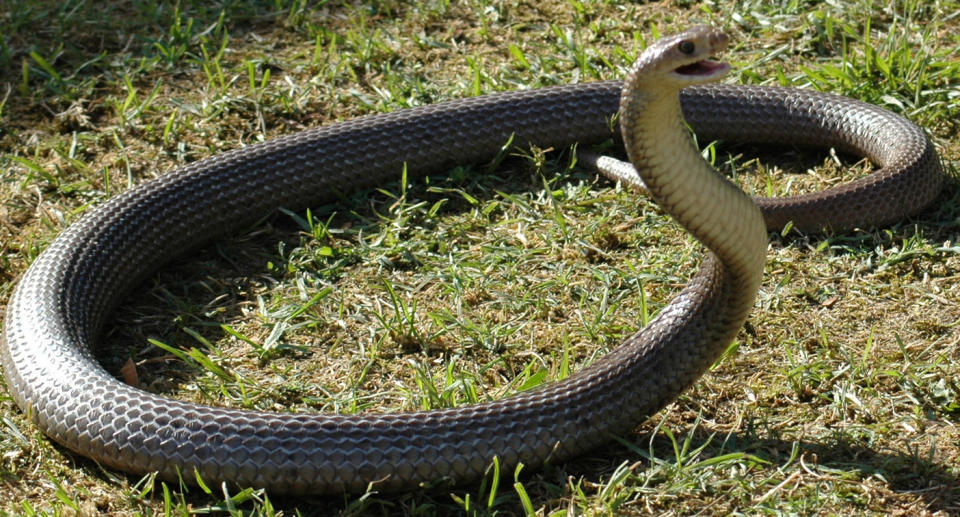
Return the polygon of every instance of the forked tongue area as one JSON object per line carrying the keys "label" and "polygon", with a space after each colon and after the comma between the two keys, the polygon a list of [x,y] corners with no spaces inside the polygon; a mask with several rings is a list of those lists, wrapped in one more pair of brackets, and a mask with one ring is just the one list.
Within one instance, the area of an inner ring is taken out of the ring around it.
{"label": "forked tongue area", "polygon": [[703,60],[679,67],[674,71],[677,73],[683,75],[711,75],[721,71],[727,67],[726,63],[710,60]]}

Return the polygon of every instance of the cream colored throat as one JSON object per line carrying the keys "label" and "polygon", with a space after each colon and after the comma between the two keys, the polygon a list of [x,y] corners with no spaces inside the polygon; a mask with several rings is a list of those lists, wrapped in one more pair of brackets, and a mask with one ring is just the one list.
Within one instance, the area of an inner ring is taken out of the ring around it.
{"label": "cream colored throat", "polygon": [[623,131],[629,157],[656,201],[693,235],[717,255],[740,280],[759,286],[766,249],[766,230],[759,210],[750,198],[707,163],[694,145],[683,119],[678,97],[676,92],[669,94],[650,95],[636,94],[623,107],[631,112],[625,115]]}

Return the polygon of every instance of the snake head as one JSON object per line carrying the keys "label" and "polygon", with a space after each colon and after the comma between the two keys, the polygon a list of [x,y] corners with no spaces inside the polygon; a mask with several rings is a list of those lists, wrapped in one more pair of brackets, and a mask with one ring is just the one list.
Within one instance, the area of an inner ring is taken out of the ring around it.
{"label": "snake head", "polygon": [[727,63],[711,60],[712,56],[726,48],[729,43],[729,36],[721,30],[709,26],[699,25],[678,34],[662,38],[653,43],[643,52],[631,71],[629,79],[642,90],[647,83],[660,88],[671,86],[678,90],[691,85],[717,81],[729,72],[730,67]]}

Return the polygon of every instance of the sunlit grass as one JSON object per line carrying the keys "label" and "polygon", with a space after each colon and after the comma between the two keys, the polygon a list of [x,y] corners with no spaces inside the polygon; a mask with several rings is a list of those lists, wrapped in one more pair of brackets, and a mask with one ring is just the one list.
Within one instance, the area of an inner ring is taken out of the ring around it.
{"label": "sunlit grass", "polygon": [[[179,165],[250,143],[343,119],[486,93],[620,77],[648,40],[700,21],[722,26],[734,35],[732,81],[814,88],[856,97],[905,115],[928,128],[954,176],[958,157],[960,5],[955,2],[721,2],[662,4],[569,1],[521,2],[377,1],[311,4],[303,1],[138,3],[12,1],[0,4],[0,307],[39,250],[90,206]],[[146,389],[184,399],[244,408],[350,413],[454,407],[503,397],[563,378],[599,357],[649,320],[692,275],[700,256],[699,248],[655,207],[574,164],[574,150],[510,149],[491,164],[465,164],[440,177],[397,180],[339,203],[300,212],[283,211],[166,268],[127,301],[106,332],[100,360],[114,374],[131,358]],[[106,469],[49,444],[5,395],[0,441],[3,508],[14,514],[381,514],[812,514],[955,513],[960,503],[957,365],[960,196],[953,181],[936,207],[911,221],[871,232],[821,236],[773,235],[764,286],[746,329],[707,375],[667,410],[593,454],[540,471],[493,472],[473,486],[291,500],[251,489],[137,479]],[[864,173],[865,165],[823,152],[716,147],[705,154],[748,191],[784,194]]]}

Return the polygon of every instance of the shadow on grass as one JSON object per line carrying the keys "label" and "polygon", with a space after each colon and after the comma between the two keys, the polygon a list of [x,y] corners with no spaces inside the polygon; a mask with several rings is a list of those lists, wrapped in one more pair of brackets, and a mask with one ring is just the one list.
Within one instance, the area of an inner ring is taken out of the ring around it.
{"label": "shadow on grass", "polygon": [[[902,505],[914,505],[919,499],[926,511],[953,513],[960,504],[960,478],[954,469],[932,454],[909,450],[882,451],[841,434],[818,440],[781,438],[778,431],[751,429],[728,434],[712,432],[702,423],[689,435],[677,436],[675,441],[661,432],[639,436],[634,449],[612,444],[588,455],[594,466],[575,460],[563,465],[563,476],[584,477],[598,484],[610,478],[618,464],[638,465],[635,470],[640,480],[653,479],[647,492],[656,491],[698,499],[698,493],[706,492],[702,500],[723,499],[720,503],[734,509],[742,509],[765,503],[774,509],[778,500],[783,499],[781,509],[792,508],[791,500],[797,498],[797,508],[812,508],[804,499],[817,501],[827,508],[832,494],[815,492],[830,489],[832,483],[841,486],[875,481],[859,490],[841,490],[853,495],[839,495],[835,497],[868,511],[877,511],[869,505],[870,499],[895,498]],[[736,453],[749,454],[750,460],[724,463],[739,472],[732,476],[719,467],[716,475],[698,479],[697,472],[713,458]],[[677,459],[675,446],[688,438],[690,451],[703,447],[702,452],[694,458],[686,458],[682,467]],[[668,467],[654,473],[650,472],[654,467],[651,457]],[[890,493],[876,493],[878,485],[887,489]],[[710,489],[711,483],[722,483],[722,488]],[[801,478],[795,482],[788,482],[794,474]],[[754,463],[754,459],[769,463],[765,466]],[[605,468],[596,468],[605,461],[609,462]]]}
{"label": "shadow on grass", "polygon": [[0,74],[20,78],[22,66],[30,67],[28,86],[51,86],[68,78],[82,79],[110,69],[116,65],[103,58],[108,54],[126,55],[131,60],[158,60],[169,66],[180,65],[192,55],[198,56],[200,42],[219,43],[217,36],[223,36],[221,28],[228,26],[232,37],[242,36],[249,30],[294,26],[310,30],[309,21],[335,20],[345,14],[363,12],[370,17],[388,14],[390,7],[378,1],[324,3],[321,10],[305,3],[265,0],[251,0],[240,2],[214,2],[183,0],[175,3],[157,2],[100,2],[89,0],[65,2],[46,0],[7,0],[0,7]]}

